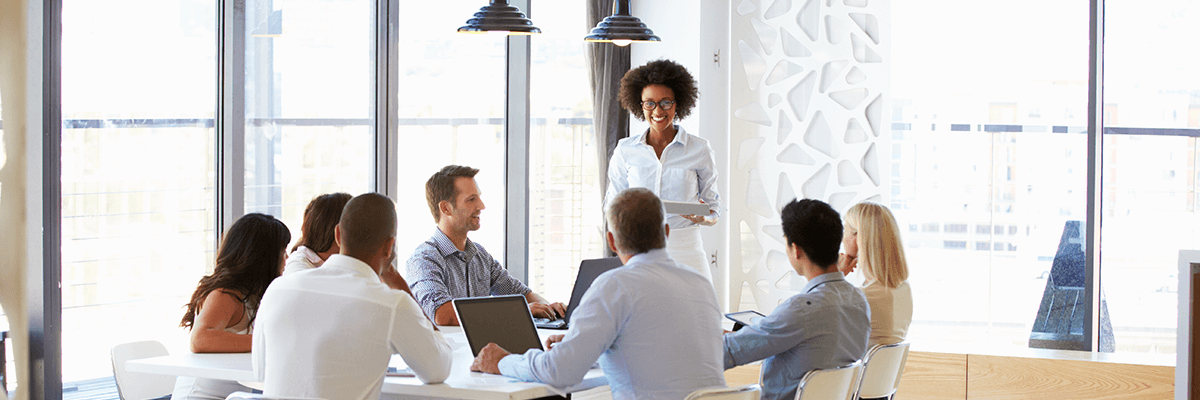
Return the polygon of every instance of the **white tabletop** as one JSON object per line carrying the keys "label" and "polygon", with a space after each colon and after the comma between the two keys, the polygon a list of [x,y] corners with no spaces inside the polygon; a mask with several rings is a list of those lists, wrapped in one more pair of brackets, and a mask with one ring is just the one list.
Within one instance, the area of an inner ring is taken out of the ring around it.
{"label": "white tabletop", "polygon": [[[453,362],[451,374],[444,383],[428,385],[424,384],[414,377],[386,377],[382,388],[383,398],[402,398],[414,396],[465,399],[529,399],[548,396],[562,393],[545,384],[516,381],[512,378],[469,371],[469,367],[474,357],[460,328],[454,327],[440,327],[453,348]],[[194,354],[189,353],[127,361],[126,366],[127,371],[182,376],[189,376],[254,383],[257,379],[253,372],[250,353]],[[606,385],[607,381],[600,369],[592,369],[584,377],[581,383],[564,391],[568,393]],[[397,355],[393,355],[390,365],[403,367],[405,362]],[[543,339],[551,334],[562,334],[566,331],[538,330]]]}

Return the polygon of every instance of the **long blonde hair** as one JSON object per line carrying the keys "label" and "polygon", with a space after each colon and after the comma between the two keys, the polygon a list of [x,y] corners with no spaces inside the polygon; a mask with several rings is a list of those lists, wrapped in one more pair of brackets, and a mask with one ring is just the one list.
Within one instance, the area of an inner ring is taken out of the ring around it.
{"label": "long blonde hair", "polygon": [[864,202],[852,206],[845,214],[845,222],[851,229],[857,229],[858,259],[858,266],[862,268],[884,286],[894,289],[908,279],[908,272],[906,259],[897,222],[886,206],[871,202]]}

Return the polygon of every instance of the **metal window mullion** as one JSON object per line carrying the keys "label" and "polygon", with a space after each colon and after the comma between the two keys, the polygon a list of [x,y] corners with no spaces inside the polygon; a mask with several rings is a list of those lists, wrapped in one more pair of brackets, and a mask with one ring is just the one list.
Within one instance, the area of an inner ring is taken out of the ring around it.
{"label": "metal window mullion", "polygon": [[245,138],[245,70],[246,0],[221,0],[218,11],[218,64],[217,68],[218,74],[216,130],[215,200],[216,218],[214,229],[214,243],[220,243],[223,231],[244,214]]}
{"label": "metal window mullion", "polygon": [[1090,309],[1085,313],[1084,332],[1089,351],[1099,351],[1100,323],[1101,267],[1100,263],[1102,214],[1103,131],[1103,61],[1104,27],[1104,0],[1090,0],[1089,58],[1088,117],[1088,169],[1085,268],[1085,294],[1090,303]]}
{"label": "metal window mullion", "polygon": [[[27,249],[30,271],[26,278],[27,291],[25,295],[28,321],[28,392],[31,399],[60,400],[62,396],[62,345],[61,246],[62,242],[61,209],[61,154],[62,132],[61,97],[62,0],[32,0],[28,4],[25,37],[41,37],[40,45],[30,40],[25,55],[30,58],[39,57],[37,62],[27,62],[28,92],[41,94],[27,96],[26,108],[27,144],[37,144],[26,148],[26,166],[35,165],[37,158],[29,155],[37,154],[41,159],[39,170],[41,180],[33,184],[34,171],[27,171],[26,216],[41,215],[40,220],[30,218],[35,224],[26,225]],[[39,274],[33,267],[40,256],[42,269]],[[34,89],[34,82],[40,83],[40,88]],[[41,244],[27,245],[39,239]],[[40,124],[40,129],[31,128]]]}
{"label": "metal window mullion", "polygon": [[[529,136],[530,110],[529,99],[530,35],[513,35],[507,37],[506,55],[505,148],[506,217],[505,222],[505,262],[510,274],[527,283],[529,282],[528,254],[529,174]],[[521,9],[531,18],[530,0],[511,0],[510,4]]]}
{"label": "metal window mullion", "polygon": [[394,200],[398,199],[397,179],[399,166],[398,157],[398,103],[398,79],[399,67],[398,56],[399,24],[398,20],[399,0],[376,0],[375,58],[373,63],[375,70],[375,103],[373,108],[375,129],[374,163],[373,174],[374,191],[385,195]]}

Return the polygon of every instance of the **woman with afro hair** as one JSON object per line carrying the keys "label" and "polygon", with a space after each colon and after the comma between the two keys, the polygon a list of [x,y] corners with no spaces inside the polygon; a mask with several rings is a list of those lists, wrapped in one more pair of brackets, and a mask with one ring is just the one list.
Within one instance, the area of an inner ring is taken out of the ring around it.
{"label": "woman with afro hair", "polygon": [[671,258],[692,268],[711,281],[711,273],[701,238],[699,226],[713,226],[720,215],[720,199],[716,190],[717,174],[715,167],[715,154],[706,140],[684,131],[675,121],[687,117],[695,106],[699,95],[696,82],[684,66],[669,60],[655,60],[630,71],[622,78],[618,97],[622,106],[637,119],[648,122],[649,126],[645,132],[620,140],[609,162],[606,204],[623,190],[635,187],[647,188],[666,201],[705,203],[709,209],[708,215],[685,215],[669,214],[666,221],[669,225],[667,250]]}

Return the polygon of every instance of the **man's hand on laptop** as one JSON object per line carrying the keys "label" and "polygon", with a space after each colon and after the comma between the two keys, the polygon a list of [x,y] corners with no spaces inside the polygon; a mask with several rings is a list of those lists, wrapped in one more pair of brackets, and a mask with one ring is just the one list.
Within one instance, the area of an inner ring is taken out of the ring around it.
{"label": "man's hand on laptop", "polygon": [[470,366],[470,370],[476,372],[480,372],[499,375],[500,373],[498,366],[499,361],[510,353],[494,343],[488,343],[485,347],[481,349],[479,353]]}
{"label": "man's hand on laptop", "polygon": [[552,335],[547,338],[545,342],[545,346],[547,350],[552,349],[556,344],[560,342],[565,338],[565,334],[555,334],[557,335]]}
{"label": "man's hand on laptop", "polygon": [[535,317],[547,318],[553,320],[565,317],[566,312],[563,304],[559,302],[546,304],[547,303],[534,302],[528,303],[532,315]]}

